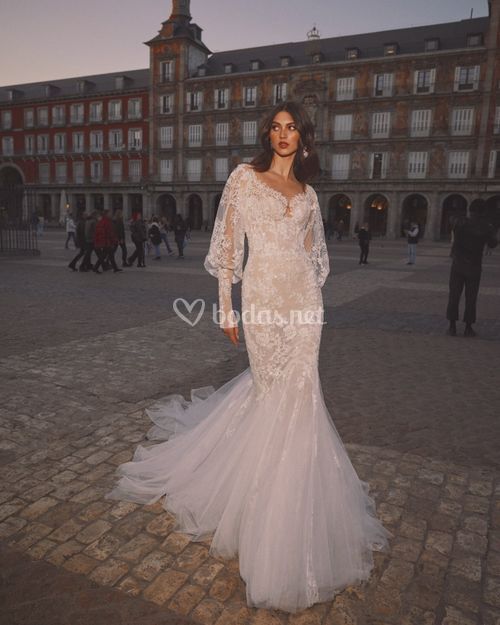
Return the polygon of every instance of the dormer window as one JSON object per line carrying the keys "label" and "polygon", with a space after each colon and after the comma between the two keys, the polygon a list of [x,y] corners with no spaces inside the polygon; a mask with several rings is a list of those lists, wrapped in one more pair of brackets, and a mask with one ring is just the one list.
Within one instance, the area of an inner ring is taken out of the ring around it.
{"label": "dormer window", "polygon": [[440,49],[440,40],[437,38],[433,38],[431,39],[426,39],[425,42],[425,51],[428,52],[435,51]]}
{"label": "dormer window", "polygon": [[291,57],[289,56],[281,56],[280,59],[280,63],[281,67],[289,67],[291,64]]}
{"label": "dormer window", "polygon": [[82,93],[82,94],[87,92],[90,91],[90,90],[92,83],[86,80],[80,80],[78,81],[77,82],[77,89],[78,93]]}
{"label": "dormer window", "polygon": [[399,50],[399,45],[396,43],[389,43],[384,45],[384,56],[393,56],[397,54]]}
{"label": "dormer window", "polygon": [[23,92],[21,90],[15,89],[11,89],[7,91],[8,95],[8,99],[12,101],[20,98],[23,96]]}
{"label": "dormer window", "polygon": [[234,70],[234,64],[232,63],[228,63],[224,64],[224,73],[229,74],[233,72]]}
{"label": "dormer window", "polygon": [[261,69],[262,69],[262,63],[260,60],[256,59],[257,60],[251,60],[250,63],[250,70],[253,71],[257,71]]}
{"label": "dormer window", "polygon": [[347,60],[351,60],[358,59],[360,54],[359,49],[357,48],[349,48],[347,49],[346,50],[346,58]]}
{"label": "dormer window", "polygon": [[50,84],[48,84],[44,86],[45,97],[50,97],[58,93],[59,89],[55,86]]}
{"label": "dormer window", "polygon": [[198,67],[197,74],[200,77],[205,77],[207,74],[206,66],[203,65]]}
{"label": "dormer window", "polygon": [[467,47],[477,47],[482,45],[483,43],[483,36],[480,32],[475,34],[469,34],[467,37]]}
{"label": "dormer window", "polygon": [[316,53],[315,52],[312,56],[312,62],[315,63],[321,63],[324,59],[324,55],[320,52]]}

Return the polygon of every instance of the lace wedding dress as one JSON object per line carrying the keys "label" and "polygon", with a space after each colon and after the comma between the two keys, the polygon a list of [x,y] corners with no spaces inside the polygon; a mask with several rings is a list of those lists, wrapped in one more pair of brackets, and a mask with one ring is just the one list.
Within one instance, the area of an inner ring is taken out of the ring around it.
{"label": "lace wedding dress", "polygon": [[[322,324],[321,288],[330,270],[317,196],[310,186],[290,200],[260,180],[249,165],[240,165],[231,175],[224,190],[204,267],[219,280],[219,299],[223,325],[231,325],[231,284],[242,280],[242,317],[250,367],[216,391],[211,386],[192,391],[191,402],[178,395],[166,397],[148,412],[155,425],[148,438],[169,440],[147,448],[139,447],[132,462],[120,466],[121,478],[111,497],[149,504],[166,495],[164,507],[176,516],[179,529],[199,539],[213,533],[211,554],[228,558],[239,556],[240,575],[246,583],[248,605],[294,612],[333,597],[341,588],[368,578],[373,565],[372,549],[383,549],[387,543],[387,532],[376,518],[373,501],[354,470],[325,406],[318,373],[318,356]],[[243,272],[244,236],[248,238],[249,256]]]}

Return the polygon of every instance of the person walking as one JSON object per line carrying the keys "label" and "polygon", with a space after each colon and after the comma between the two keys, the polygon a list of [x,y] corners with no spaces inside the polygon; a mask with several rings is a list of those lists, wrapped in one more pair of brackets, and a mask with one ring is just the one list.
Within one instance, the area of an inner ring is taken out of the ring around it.
{"label": "person walking", "polygon": [[150,241],[153,246],[155,251],[155,255],[152,260],[161,260],[160,247],[162,241],[160,227],[157,217],[153,216],[150,223],[148,232],[148,236]]}
{"label": "person walking", "polygon": [[96,224],[94,238],[94,245],[98,260],[93,269],[96,274],[101,273],[99,269],[102,266],[104,270],[108,264],[112,266],[114,273],[123,271],[117,267],[114,256],[114,250],[116,249],[117,241],[114,227],[110,215],[110,210],[105,210],[100,215]]}
{"label": "person walking", "polygon": [[83,257],[84,257],[86,248],[85,233],[86,214],[83,210],[80,214],[77,220],[76,229],[76,244],[79,250],[77,254],[71,261],[68,266],[68,267],[74,271],[77,271],[76,263]]}
{"label": "person walking", "polygon": [[115,234],[117,241],[115,248],[115,254],[118,246],[120,246],[122,257],[122,267],[128,267],[127,256],[128,256],[125,238],[125,227],[123,217],[123,212],[121,209],[117,209],[114,215],[113,219],[113,223]]}
{"label": "person walking", "polygon": [[173,255],[174,253],[169,243],[168,237],[168,233],[170,229],[170,225],[168,219],[162,216],[160,223],[160,231],[161,239],[165,244],[167,251],[168,255]]}
{"label": "person walking", "polygon": [[65,245],[65,249],[69,249],[69,241],[72,240],[76,250],[77,246],[76,235],[76,225],[71,214],[66,215],[66,233],[67,235]]}
{"label": "person walking", "polygon": [[408,254],[407,265],[412,265],[416,263],[416,256],[417,244],[419,239],[420,231],[420,227],[415,221],[411,221],[409,228],[405,232],[407,236],[407,248]]}
{"label": "person walking", "polygon": [[482,270],[482,259],[485,246],[492,249],[498,245],[494,227],[483,216],[481,208],[472,205],[469,209],[470,217],[463,217],[456,220],[453,231],[452,262],[449,280],[449,296],[446,316],[449,322],[448,335],[453,336],[457,335],[456,324],[459,318],[459,305],[462,293],[465,287],[465,307],[463,319],[465,323],[464,337],[475,337],[476,333],[472,326],[476,321],[476,307]]}
{"label": "person walking", "polygon": [[97,220],[98,212],[95,210],[87,216],[85,223],[85,255],[78,271],[84,272],[93,269],[92,260],[92,254],[94,250],[94,237]]}
{"label": "person walking", "polygon": [[184,250],[187,228],[186,224],[184,220],[180,214],[176,214],[174,221],[174,234],[175,240],[178,250],[178,259],[183,259],[184,255],[183,250]]}
{"label": "person walking", "polygon": [[343,235],[344,235],[345,227],[344,221],[342,219],[338,221],[337,228],[337,239],[338,241],[342,241]]}
{"label": "person walking", "polygon": [[146,227],[140,212],[135,212],[132,216],[132,220],[130,224],[131,237],[135,247],[135,250],[128,260],[129,265],[133,265],[133,264],[137,258],[137,267],[145,267],[145,253],[144,246],[147,239],[147,234]]}
{"label": "person walking", "polygon": [[359,264],[364,265],[368,264],[367,258],[368,258],[371,235],[368,222],[364,222],[358,230],[357,234],[360,250],[360,255]]}

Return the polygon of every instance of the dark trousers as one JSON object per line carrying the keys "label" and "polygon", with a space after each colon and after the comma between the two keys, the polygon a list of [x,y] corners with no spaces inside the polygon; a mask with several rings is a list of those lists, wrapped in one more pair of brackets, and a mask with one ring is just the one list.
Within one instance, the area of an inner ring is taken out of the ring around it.
{"label": "dark trousers", "polygon": [[128,262],[132,265],[137,258],[138,266],[142,266],[146,264],[145,263],[144,242],[139,242],[134,240],[133,242],[136,249],[130,257]]}
{"label": "dark trousers", "polygon": [[69,245],[69,241],[72,240],[74,245],[75,245],[75,249],[77,247],[76,236],[77,235],[73,232],[68,232],[67,234],[67,238],[65,244],[65,248],[68,249]]}
{"label": "dark trousers", "polygon": [[[85,256],[86,251],[84,246],[82,246],[79,250],[78,254],[73,258],[69,264],[69,268],[70,267],[74,269],[76,268],[76,264],[81,258]],[[83,261],[82,264],[83,266]]]}
{"label": "dark trousers", "polygon": [[473,324],[476,320],[476,306],[481,276],[481,266],[476,264],[462,261],[454,260],[450,271],[449,288],[449,295],[447,311],[447,320],[456,322],[459,318],[459,305],[462,292],[465,286],[465,308],[463,320],[466,324]]}
{"label": "dark trousers", "polygon": [[176,236],[175,239],[178,249],[178,256],[181,257],[183,256],[184,241],[185,237],[184,236],[180,237]]}
{"label": "dark trousers", "polygon": [[114,250],[115,254],[118,247],[118,245],[121,249],[122,259],[122,264],[126,264],[127,262],[127,248],[125,242],[122,242],[115,246]]}
{"label": "dark trousers", "polygon": [[94,267],[94,271],[97,271],[101,266],[105,266],[108,262],[114,270],[117,270],[117,266],[115,262],[114,255],[114,247],[106,247],[104,248],[95,248],[96,253],[98,257],[98,260]]}
{"label": "dark trousers", "polygon": [[85,270],[90,270],[92,267],[91,259],[92,253],[94,249],[93,243],[87,242],[85,245],[85,251],[84,258],[81,264],[80,269]]}
{"label": "dark trousers", "polygon": [[366,264],[369,251],[369,243],[367,242],[360,242],[359,247],[360,245],[360,258],[359,263],[362,264]]}

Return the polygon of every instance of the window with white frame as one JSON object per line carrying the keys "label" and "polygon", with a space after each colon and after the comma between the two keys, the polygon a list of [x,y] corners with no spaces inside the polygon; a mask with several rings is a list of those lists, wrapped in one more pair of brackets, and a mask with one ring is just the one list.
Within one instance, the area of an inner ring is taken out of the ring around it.
{"label": "window with white frame", "polygon": [[94,182],[98,182],[102,181],[103,177],[103,165],[102,161],[92,161],[91,164],[90,168],[91,174],[91,181]]}
{"label": "window with white frame", "polygon": [[47,154],[48,152],[48,142],[49,138],[48,135],[38,135],[37,138],[37,153],[40,154]]}
{"label": "window with white frame", "polygon": [[493,178],[500,179],[500,155],[499,157],[500,151],[498,150],[491,150],[490,153],[488,176],[489,178]]}
{"label": "window with white frame", "polygon": [[84,134],[81,132],[75,132],[72,136],[72,142],[73,152],[80,153],[84,152]]}
{"label": "window with white frame", "polygon": [[432,114],[432,109],[423,109],[421,110],[416,110],[412,111],[411,121],[410,126],[410,135],[413,137],[428,137],[430,134]]}
{"label": "window with white frame", "polygon": [[224,157],[225,158],[215,158],[215,177],[216,181],[225,182],[228,176],[228,158]]}
{"label": "window with white frame", "polygon": [[388,164],[388,160],[389,154],[386,152],[376,152],[370,154],[370,171],[369,171],[371,179],[385,179],[387,175]]}
{"label": "window with white frame", "polygon": [[377,112],[372,114],[372,138],[385,138],[389,137],[390,132],[391,118],[391,112]]}
{"label": "window with white frame", "polygon": [[11,129],[12,125],[12,111],[8,110],[3,110],[1,113],[1,125],[2,129],[6,130]]}
{"label": "window with white frame", "polygon": [[121,129],[114,129],[109,131],[108,139],[109,143],[109,149],[112,151],[118,151],[122,150],[123,146],[123,137]]}
{"label": "window with white frame", "polygon": [[457,66],[455,69],[454,91],[468,91],[477,90],[479,86],[480,68],[479,64],[474,66]]}
{"label": "window with white frame", "polygon": [[160,169],[159,170],[160,177],[160,181],[165,182],[171,182],[173,179],[173,159],[161,159],[159,162]]}
{"label": "window with white frame", "polygon": [[337,78],[336,85],[336,97],[337,101],[346,101],[354,99],[355,81],[355,77],[351,76],[352,77],[347,77]]}
{"label": "window with white frame", "polygon": [[202,111],[203,96],[203,92],[199,91],[186,92],[186,110],[189,112],[198,111]]}
{"label": "window with white frame", "polygon": [[214,90],[214,108],[219,110],[223,109],[227,109],[229,106],[229,88],[218,88]]}
{"label": "window with white frame", "polygon": [[108,120],[113,121],[122,120],[122,100],[113,100],[108,102]]}
{"label": "window with white frame", "polygon": [[229,123],[225,122],[221,122],[216,124],[215,133],[215,141],[216,145],[228,145],[229,135]]}
{"label": "window with white frame", "polygon": [[249,107],[256,106],[257,96],[257,86],[248,86],[244,88],[244,98],[243,102],[244,106]]}
{"label": "window with white frame", "polygon": [[474,108],[456,108],[452,110],[451,126],[450,130],[452,135],[469,135],[472,133],[474,116]]}
{"label": "window with white frame", "polygon": [[202,163],[201,159],[187,159],[187,165],[186,169],[188,181],[195,182],[201,180],[201,175]]}
{"label": "window with white frame", "polygon": [[3,137],[2,140],[2,154],[5,156],[12,156],[14,153],[14,142],[13,137]]}
{"label": "window with white frame", "polygon": [[42,107],[37,109],[37,122],[39,126],[47,126],[48,124],[48,108],[46,107]]}
{"label": "window with white frame", "polygon": [[341,115],[335,115],[334,120],[334,140],[350,140],[352,135],[352,130],[353,114],[343,114]]}
{"label": "window with white frame", "polygon": [[377,96],[390,97],[393,93],[393,73],[384,73],[382,74],[375,74],[374,79],[374,95]]}
{"label": "window with white frame", "polygon": [[160,114],[173,114],[173,108],[174,98],[172,94],[169,94],[160,96]]}
{"label": "window with white frame", "polygon": [[103,148],[103,131],[90,131],[90,148],[91,152],[102,152]]}
{"label": "window with white frame", "polygon": [[257,121],[244,121],[242,126],[243,144],[248,145],[252,145],[256,143],[257,137]]}
{"label": "window with white frame", "polygon": [[60,126],[65,124],[65,105],[57,105],[52,107],[52,124],[55,125]]}
{"label": "window with white frame", "polygon": [[407,172],[408,178],[426,178],[427,172],[428,152],[408,152],[408,167]]}
{"label": "window with white frame", "polygon": [[433,93],[435,88],[435,81],[436,71],[434,68],[429,69],[416,70],[414,73],[414,94],[422,94]]}
{"label": "window with white frame", "polygon": [[73,182],[76,184],[83,184],[84,182],[84,163],[80,161],[75,161],[74,160],[72,169],[73,171]]}
{"label": "window with white frame", "polygon": [[24,112],[24,124],[26,128],[32,128],[34,125],[34,110],[32,109],[25,109]]}
{"label": "window with white frame", "polygon": [[160,62],[160,82],[170,82],[174,80],[174,60],[169,60]]}
{"label": "window with white frame", "polygon": [[336,180],[345,180],[349,178],[350,160],[350,154],[333,154],[332,157],[332,178]]}
{"label": "window with white frame", "polygon": [[25,135],[25,153],[29,155],[33,155],[35,152],[35,143],[34,136],[32,135]]}
{"label": "window with white frame", "polygon": [[141,160],[137,159],[131,159],[128,164],[129,176],[129,180],[133,182],[139,182],[141,178],[142,170],[142,164]]}
{"label": "window with white frame", "polygon": [[91,102],[89,106],[89,118],[91,122],[98,122],[102,121],[103,117],[103,106],[102,102]]}
{"label": "window with white frame", "polygon": [[42,184],[48,184],[50,181],[50,167],[48,163],[40,163],[39,166],[39,172],[38,170],[39,178],[39,182]]}
{"label": "window with white frame", "polygon": [[122,181],[122,160],[110,161],[110,181],[117,183]]}
{"label": "window with white frame", "polygon": [[142,150],[142,129],[129,129],[128,134],[128,148],[131,150]]}
{"label": "window with white frame", "polygon": [[448,159],[448,178],[467,178],[468,174],[469,162],[469,151],[450,151]]}
{"label": "window with white frame", "polygon": [[287,95],[287,83],[276,83],[273,87],[273,104],[275,105],[282,102],[286,101]]}
{"label": "window with white frame", "polygon": [[493,131],[496,135],[500,133],[500,106],[497,106],[495,110],[494,125]]}
{"label": "window with white frame", "polygon": [[128,100],[128,110],[127,114],[129,119],[140,119],[142,115],[142,100],[139,98],[133,98]]}
{"label": "window with white frame", "polygon": [[161,126],[160,129],[160,149],[169,149],[173,147],[173,126]]}
{"label": "window with white frame", "polygon": [[54,135],[54,150],[56,154],[61,154],[65,153],[66,149],[66,134],[64,133],[58,133]]}
{"label": "window with white frame", "polygon": [[193,125],[189,125],[188,130],[188,143],[189,147],[198,147],[202,145],[202,124],[195,124]]}
{"label": "window with white frame", "polygon": [[64,161],[64,163],[56,163],[55,169],[56,183],[62,184],[67,182],[67,165]]}
{"label": "window with white frame", "polygon": [[76,124],[74,123],[79,123],[79,124],[84,122],[84,105],[79,103],[70,105],[70,119],[71,123]]}

